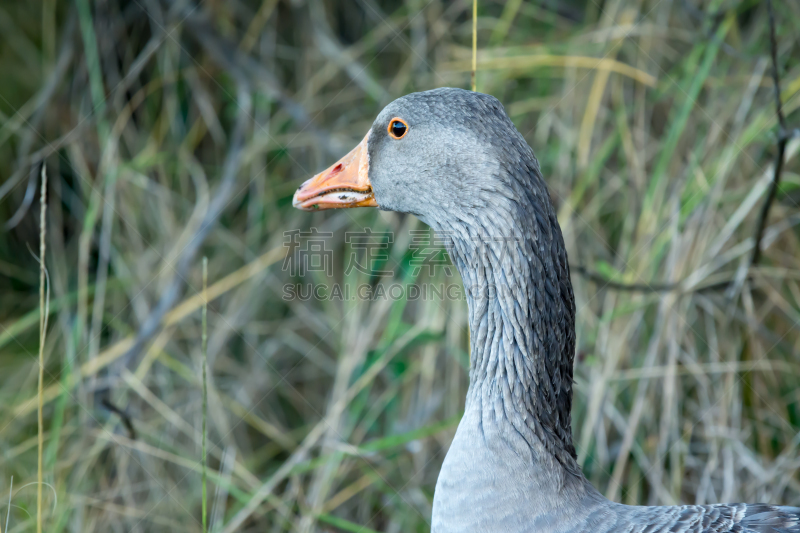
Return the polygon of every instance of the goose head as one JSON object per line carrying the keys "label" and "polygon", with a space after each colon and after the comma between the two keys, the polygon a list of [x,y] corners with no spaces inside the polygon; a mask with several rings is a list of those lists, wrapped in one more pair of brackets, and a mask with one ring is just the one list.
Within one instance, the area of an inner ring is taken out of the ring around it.
{"label": "goose head", "polygon": [[[522,199],[530,196],[529,172],[520,172],[526,166],[535,166],[533,175],[538,176],[538,165],[532,152],[508,117],[499,101],[492,96],[454,88],[443,88],[404,96],[387,105],[377,117],[361,142],[349,153],[330,167],[302,184],[293,197],[294,206],[305,211],[370,206],[385,210],[414,214],[436,230],[445,230],[466,222],[496,217],[496,211],[511,208]],[[534,192],[542,192],[543,184],[538,182]]]}

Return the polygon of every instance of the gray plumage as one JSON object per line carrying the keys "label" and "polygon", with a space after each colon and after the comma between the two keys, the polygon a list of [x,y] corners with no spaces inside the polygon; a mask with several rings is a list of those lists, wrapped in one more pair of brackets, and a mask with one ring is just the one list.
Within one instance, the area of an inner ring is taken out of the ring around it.
{"label": "gray plumage", "polygon": [[[800,508],[745,504],[657,507],[633,507],[608,501],[585,479],[576,461],[571,432],[571,413],[575,332],[575,307],[566,252],[558,222],[534,154],[493,96],[446,88],[405,96],[388,105],[374,122],[368,139],[369,177],[379,208],[415,214],[441,234],[464,282],[468,298],[471,339],[470,383],[464,414],[440,472],[434,496],[432,528],[434,533],[503,532],[574,532],[683,533],[740,532],[777,533],[800,532]],[[408,133],[398,141],[387,134],[388,124],[397,116],[408,123]]]}

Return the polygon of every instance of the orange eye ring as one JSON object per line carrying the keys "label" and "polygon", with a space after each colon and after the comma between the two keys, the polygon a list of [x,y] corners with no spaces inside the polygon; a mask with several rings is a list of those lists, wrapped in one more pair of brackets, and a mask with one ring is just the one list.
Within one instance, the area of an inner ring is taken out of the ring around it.
{"label": "orange eye ring", "polygon": [[409,129],[407,122],[397,116],[389,121],[387,131],[392,138],[398,140],[404,137],[407,133]]}

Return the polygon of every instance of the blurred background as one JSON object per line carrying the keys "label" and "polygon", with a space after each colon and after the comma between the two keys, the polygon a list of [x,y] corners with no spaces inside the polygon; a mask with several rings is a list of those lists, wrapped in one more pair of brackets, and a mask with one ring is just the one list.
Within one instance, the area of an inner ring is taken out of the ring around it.
{"label": "blurred background", "polygon": [[[442,86],[470,87],[473,2],[430,0],[216,0],[167,2],[158,0],[0,1],[0,414],[0,528],[10,533],[36,529],[40,188],[43,165],[47,175],[46,263],[50,284],[44,378],[44,530],[51,532],[201,531],[202,337],[202,257],[208,257],[208,510],[210,531],[428,532],[435,480],[463,408],[469,364],[465,301],[456,297],[315,298],[295,290],[313,285],[461,284],[457,273],[437,258],[436,268],[419,268],[419,244],[428,229],[413,217],[367,209],[305,213],[291,208],[295,186],[337,160],[361,139],[382,107],[399,95]],[[608,497],[630,504],[710,503],[747,500],[800,505],[800,211],[800,141],[778,135],[767,4],[756,0],[479,0],[477,90],[497,96],[540,160],[566,238],[578,308],[574,433],[580,462],[588,478]],[[800,125],[800,2],[775,0],[777,58],[786,126]],[[752,263],[757,230],[781,141],[786,163],[764,227],[761,258]],[[310,228],[322,234],[324,268],[302,268],[317,241]],[[373,248],[357,246],[350,233],[391,233]],[[428,234],[427,257],[437,254],[436,241]]]}

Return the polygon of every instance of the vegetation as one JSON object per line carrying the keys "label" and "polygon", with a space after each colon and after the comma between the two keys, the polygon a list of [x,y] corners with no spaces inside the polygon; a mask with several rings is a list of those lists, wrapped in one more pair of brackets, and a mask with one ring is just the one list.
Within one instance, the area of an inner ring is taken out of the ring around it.
{"label": "vegetation", "polygon": [[[354,286],[459,285],[458,273],[445,267],[417,268],[426,227],[413,217],[367,209],[306,213],[292,209],[290,197],[299,183],[332,163],[362,138],[380,108],[401,94],[445,85],[471,87],[472,0],[250,0],[198,2],[46,0],[0,3],[0,390],[0,500],[2,532],[34,531],[40,486],[44,532],[202,531],[203,457],[207,453],[208,531],[427,531],[438,470],[459,419],[468,382],[466,304],[460,297],[396,298],[300,298],[307,283]],[[786,135],[780,135],[773,85],[767,2],[755,0],[508,0],[480,0],[477,23],[477,90],[497,96],[540,159],[567,242],[578,306],[574,433],[580,461],[591,482],[612,498],[637,505],[748,500],[800,505],[800,212],[800,140],[790,134],[800,123],[800,2],[774,0],[777,60]],[[46,263],[50,294],[43,357],[43,432],[37,421],[40,335],[39,196],[43,165],[47,165]],[[203,441],[203,256],[208,256],[208,444]],[[331,271],[296,272],[291,263],[308,259],[311,227],[323,233]],[[786,154],[780,183],[766,215],[759,261],[752,261],[759,222],[780,142]],[[360,249],[350,233],[392,232],[375,251]],[[303,291],[287,300],[286,285]]]}

